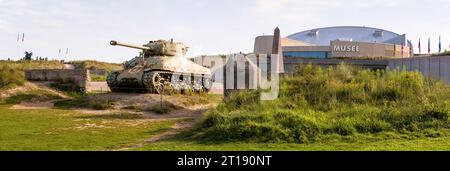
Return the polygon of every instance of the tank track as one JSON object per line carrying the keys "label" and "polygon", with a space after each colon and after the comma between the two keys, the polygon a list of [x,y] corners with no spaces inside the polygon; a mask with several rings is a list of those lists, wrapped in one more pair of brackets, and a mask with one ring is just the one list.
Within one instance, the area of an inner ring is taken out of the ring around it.
{"label": "tank track", "polygon": [[[196,81],[192,80],[190,84],[183,82],[180,77],[180,79],[177,84],[172,82],[173,72],[165,71],[148,71],[143,73],[142,79],[143,87],[146,91],[148,93],[166,94],[181,93],[185,93],[189,91],[198,92],[207,92],[210,90],[206,88],[205,87],[203,83],[202,85],[202,80],[200,79]],[[208,78],[208,84],[211,84],[210,80],[212,79]],[[203,77],[198,77],[201,78]]]}
{"label": "tank track", "polygon": [[[107,77],[107,83],[110,88],[112,92],[136,92],[136,91],[145,93],[166,94],[171,94],[182,93],[184,94],[188,92],[208,92],[209,90],[204,85],[201,79],[197,80],[192,80],[193,77],[191,77],[191,82],[187,83],[183,82],[181,78],[178,82],[172,83],[173,72],[167,71],[148,71],[143,73],[142,78],[142,85],[136,87],[136,85],[130,85],[126,83],[122,83],[118,82],[117,77],[120,73],[118,72],[111,72]],[[211,84],[211,79],[208,75],[207,78],[208,84]],[[202,76],[197,78],[203,78]]]}

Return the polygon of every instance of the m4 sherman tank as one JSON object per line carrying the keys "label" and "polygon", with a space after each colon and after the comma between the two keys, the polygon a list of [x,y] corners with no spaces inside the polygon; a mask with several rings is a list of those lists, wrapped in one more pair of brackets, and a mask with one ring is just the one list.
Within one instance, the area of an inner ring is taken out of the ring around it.
{"label": "m4 sherman tank", "polygon": [[142,50],[138,56],[124,63],[124,69],[120,71],[112,71],[107,77],[107,84],[113,92],[130,92],[165,93],[192,91],[200,92],[201,91],[209,91],[212,84],[210,70],[184,57],[188,49],[183,43],[163,40],[151,41],[148,43],[141,46],[124,43],[121,43],[113,40],[109,43],[114,46],[120,46]]}

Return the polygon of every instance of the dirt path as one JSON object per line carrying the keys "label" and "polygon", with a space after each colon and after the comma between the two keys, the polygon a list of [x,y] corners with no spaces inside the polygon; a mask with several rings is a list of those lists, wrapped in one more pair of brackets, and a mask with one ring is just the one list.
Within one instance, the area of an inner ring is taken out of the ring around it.
{"label": "dirt path", "polygon": [[117,149],[113,149],[113,151],[126,151],[131,150],[142,147],[145,145],[160,141],[171,138],[183,131],[187,130],[194,127],[195,123],[199,121],[203,115],[203,113],[212,105],[198,105],[175,111],[171,113],[163,115],[149,114],[148,112],[145,116],[145,118],[150,119],[162,121],[162,120],[179,119],[190,119],[190,120],[179,122],[173,125],[166,131],[160,134],[152,136],[145,140],[129,146],[121,147]]}
{"label": "dirt path", "polygon": [[44,102],[33,102],[35,103],[27,102],[22,102],[22,103],[11,106],[10,109],[21,109],[19,110],[28,109],[50,109],[54,107],[54,105],[53,101],[46,101]]}
{"label": "dirt path", "polygon": [[131,150],[142,147],[145,145],[153,143],[170,138],[188,129],[193,127],[195,123],[194,119],[193,121],[187,121],[179,122],[175,124],[168,130],[160,134],[152,136],[152,137],[139,143],[129,146],[121,147],[117,149],[112,150],[115,151],[126,151]]}

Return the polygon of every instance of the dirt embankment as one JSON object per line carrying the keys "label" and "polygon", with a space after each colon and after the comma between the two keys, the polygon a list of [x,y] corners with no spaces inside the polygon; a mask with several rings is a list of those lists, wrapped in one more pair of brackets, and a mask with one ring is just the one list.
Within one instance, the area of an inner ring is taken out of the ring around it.
{"label": "dirt embankment", "polygon": [[25,82],[24,85],[8,89],[1,91],[0,96],[0,100],[3,100],[14,95],[19,94],[25,94],[28,92],[35,91],[39,91],[48,93],[56,95],[61,97],[62,98],[70,98],[70,97],[58,91],[53,89],[48,86],[48,82]]}
{"label": "dirt embankment", "polygon": [[0,96],[0,102],[14,96],[18,96],[22,95],[24,96],[28,95],[29,97],[33,96],[33,98],[26,100],[22,101],[18,104],[13,105],[10,109],[44,109],[53,107],[53,99],[47,96],[51,96],[63,99],[69,99],[72,98],[60,92],[49,87],[47,82],[25,82],[24,85],[8,89],[1,91]]}

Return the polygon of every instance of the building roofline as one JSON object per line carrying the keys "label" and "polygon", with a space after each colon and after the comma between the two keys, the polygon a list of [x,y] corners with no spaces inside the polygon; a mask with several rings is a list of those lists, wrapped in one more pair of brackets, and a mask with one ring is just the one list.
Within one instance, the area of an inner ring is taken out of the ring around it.
{"label": "building roofline", "polygon": [[335,28],[360,28],[373,29],[380,30],[392,33],[398,36],[402,35],[401,34],[395,33],[395,32],[384,29],[382,29],[374,27],[358,26],[331,26],[329,27],[324,27],[311,29],[299,32],[286,36],[286,37],[290,37],[298,34],[310,32],[312,30],[330,29]]}

